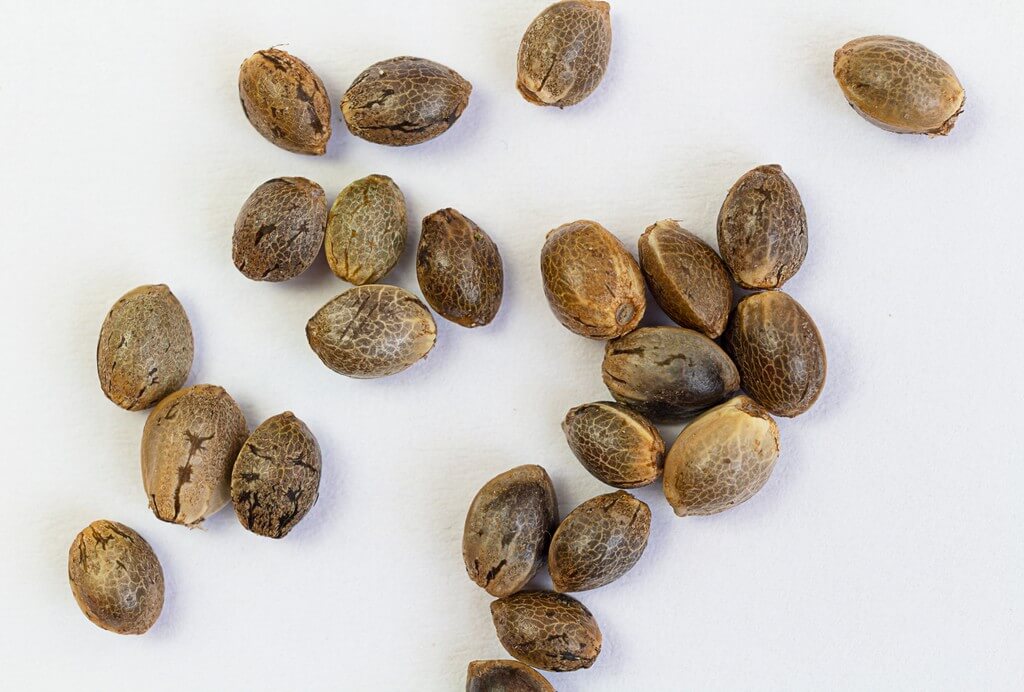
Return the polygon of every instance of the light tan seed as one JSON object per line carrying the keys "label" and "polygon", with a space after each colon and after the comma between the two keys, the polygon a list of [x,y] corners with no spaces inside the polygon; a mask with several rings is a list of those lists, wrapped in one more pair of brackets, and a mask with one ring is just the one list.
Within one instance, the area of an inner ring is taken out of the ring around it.
{"label": "light tan seed", "polygon": [[562,424],[562,428],[571,450],[587,471],[606,484],[620,488],[633,488],[648,485],[659,477],[662,470],[665,447],[660,433],[646,418],[622,405],[608,402],[597,402],[576,407],[568,412]]}
{"label": "light tan seed", "polygon": [[354,182],[341,191],[332,206],[328,217],[325,241],[325,252],[329,266],[338,277],[356,285],[375,283],[391,271],[398,262],[405,247],[408,229],[406,205],[402,192],[390,177],[380,175],[372,175]]}

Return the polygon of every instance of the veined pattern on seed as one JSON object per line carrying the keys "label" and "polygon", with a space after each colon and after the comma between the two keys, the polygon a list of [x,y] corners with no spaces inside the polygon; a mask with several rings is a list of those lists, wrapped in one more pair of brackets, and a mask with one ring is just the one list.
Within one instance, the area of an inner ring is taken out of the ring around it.
{"label": "veined pattern on seed", "polygon": [[329,266],[337,277],[356,285],[374,284],[389,273],[398,262],[406,245],[408,229],[406,205],[402,192],[390,177],[374,174],[353,182],[339,193],[329,212],[325,241],[325,252]]}

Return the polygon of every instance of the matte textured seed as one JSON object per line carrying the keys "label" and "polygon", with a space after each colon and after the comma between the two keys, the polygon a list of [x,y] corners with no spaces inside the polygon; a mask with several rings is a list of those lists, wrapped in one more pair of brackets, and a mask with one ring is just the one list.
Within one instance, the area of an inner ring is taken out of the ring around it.
{"label": "matte textured seed", "polygon": [[603,1],[587,0],[567,0],[551,5],[533,20],[523,37],[518,56],[517,88],[526,100],[536,105],[566,107],[579,103],[595,90],[605,74],[611,50],[612,34],[609,3]]}
{"label": "matte textured seed", "polygon": [[235,401],[221,387],[210,385],[197,385],[174,393],[166,398],[151,412],[144,428],[141,452],[141,462],[144,486],[151,510],[163,521],[194,527],[223,507],[229,501],[232,467],[248,434],[245,418]]}
{"label": "matte textured seed", "polygon": [[663,492],[678,516],[714,514],[738,505],[753,496],[767,481],[774,467],[779,451],[779,435],[775,422],[761,406],[747,396],[738,396],[698,417],[685,428],[672,446],[666,460]]}
{"label": "matte textured seed", "polygon": [[616,237],[595,221],[580,220],[560,226],[548,233],[541,255],[541,268],[545,294],[553,313],[565,327],[580,335],[597,339],[611,339],[631,331],[638,325],[646,309],[646,289],[639,265]]}
{"label": "matte textured seed", "polygon": [[471,662],[468,667],[466,686],[466,692],[555,692],[555,688],[533,669],[517,661],[507,660],[481,660]]}
{"label": "matte textured seed", "polygon": [[493,596],[504,596],[517,592],[525,586],[544,562],[549,540],[557,525],[558,517],[556,494],[550,478],[542,467],[535,465],[523,465],[502,473],[485,484],[474,498],[466,518],[463,539],[463,557],[468,576]]}
{"label": "matte textured seed", "polygon": [[406,205],[402,192],[390,177],[379,175],[371,175],[352,183],[339,193],[329,213],[325,241],[325,250],[328,263],[334,273],[340,278],[356,285],[379,282],[397,263],[405,247],[408,229]]}
{"label": "matte textured seed", "polygon": [[269,418],[256,428],[246,441],[234,464],[231,480],[231,497],[237,517],[244,527],[257,534],[273,538],[282,538],[302,519],[317,500],[321,473],[321,451],[316,439],[306,425],[289,411]]}
{"label": "matte textured seed", "polygon": [[808,241],[806,213],[800,196],[794,184],[777,164],[758,167],[744,174],[733,186],[725,199],[718,218],[718,244],[723,257],[737,283],[748,289],[775,289],[780,287],[798,271],[806,256]]}
{"label": "matte textured seed", "polygon": [[316,258],[323,242],[327,213],[324,190],[317,184],[302,177],[287,177],[269,180],[258,187],[245,202],[235,222],[232,250],[234,264],[243,275],[253,280],[277,282],[293,278],[304,272]]}
{"label": "matte textured seed", "polygon": [[101,327],[97,350],[97,370],[102,390],[107,398],[122,408],[134,411],[149,408],[184,384],[188,377],[194,357],[194,340],[189,320],[181,304],[165,284],[139,286],[121,297],[110,310]]}
{"label": "matte textured seed", "polygon": [[539,591],[517,593],[494,601],[491,605],[492,618],[498,638],[508,653],[527,665],[554,672],[570,671],[591,667],[600,653],[602,636],[597,623],[588,609],[576,599],[563,594]]}
{"label": "matte textured seed", "polygon": [[451,208],[438,211],[424,218],[417,252],[416,267],[418,281],[422,292],[430,306],[444,318],[466,327],[475,327],[489,324],[497,314],[503,296],[503,265],[497,246],[479,226],[456,210]]}
{"label": "matte textured seed", "polygon": [[271,48],[257,52],[241,64],[239,76],[239,96],[246,116],[255,129],[267,139],[281,148],[301,154],[324,155],[331,134],[330,101],[322,81],[305,62],[280,49]]}
{"label": "matte textured seed", "polygon": [[375,143],[393,146],[405,146],[417,144],[441,135],[453,125],[468,105],[472,85],[454,70],[435,62],[420,58],[404,56],[375,63],[356,78],[342,99],[341,108],[344,119],[350,131],[356,136]]}
{"label": "matte textured seed", "polygon": [[575,407],[568,412],[562,424],[562,428],[571,449],[586,470],[606,484],[621,488],[632,488],[648,485],[657,479],[662,470],[665,447],[660,433],[648,420],[622,405],[606,402],[598,402]]}
{"label": "matte textured seed", "polygon": [[883,129],[897,133],[937,135],[948,135],[964,108],[965,98],[964,90],[953,68],[940,57],[921,44],[894,36],[868,36],[850,41],[834,53],[834,75],[850,105],[868,121]]}
{"label": "matte textured seed", "polygon": [[306,332],[309,344],[325,365],[336,372],[350,377],[367,379],[392,375],[404,370],[426,356],[433,347],[436,339],[436,324],[428,309],[412,294],[399,287],[373,284],[354,288],[341,294],[322,307],[307,323]]}
{"label": "matte textured seed", "polygon": [[75,600],[88,619],[103,629],[120,634],[142,634],[149,630],[159,617],[164,603],[164,576],[159,560],[148,543],[137,532],[122,524],[107,520],[97,520],[81,531],[72,543],[68,558],[68,577]]}

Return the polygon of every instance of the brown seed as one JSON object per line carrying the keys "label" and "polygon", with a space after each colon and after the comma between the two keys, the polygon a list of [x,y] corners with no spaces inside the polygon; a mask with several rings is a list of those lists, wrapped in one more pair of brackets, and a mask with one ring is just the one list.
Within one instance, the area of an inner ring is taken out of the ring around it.
{"label": "brown seed", "polygon": [[568,412],[562,424],[562,428],[571,449],[586,470],[606,484],[620,488],[633,488],[648,485],[656,480],[661,473],[665,448],[660,432],[646,419],[622,405],[606,402],[598,402],[575,407]]}
{"label": "brown seed", "polygon": [[256,52],[241,65],[239,76],[239,94],[245,115],[256,130],[274,144],[289,151],[303,154],[324,155],[331,132],[330,112],[331,108],[329,98],[321,80],[305,62],[280,49],[271,48]]}
{"label": "brown seed", "polygon": [[558,521],[557,502],[551,479],[541,466],[523,464],[493,478],[477,493],[467,514],[463,538],[463,557],[468,576],[493,596],[506,596],[523,588],[543,564],[549,541]]}
{"label": "brown seed", "polygon": [[677,421],[719,403],[738,390],[740,383],[739,373],[729,356],[713,341],[696,331],[673,327],[650,327],[639,329],[607,344],[602,369],[604,382],[617,401],[655,420],[664,421]]}
{"label": "brown seed", "polygon": [[246,200],[235,222],[232,246],[233,261],[237,269],[250,280],[277,282],[291,279],[303,273],[315,260],[323,241],[327,215],[324,190],[317,184],[302,177],[286,177],[269,180],[258,187]]}
{"label": "brown seed", "polygon": [[141,456],[143,480],[151,511],[163,521],[194,527],[223,507],[229,501],[232,467],[248,434],[245,418],[235,401],[221,387],[210,385],[197,385],[177,392],[164,399],[149,415],[143,433]]}
{"label": "brown seed", "polygon": [[321,451],[316,439],[307,426],[289,411],[269,418],[256,428],[246,441],[234,464],[231,479],[231,497],[237,517],[244,527],[257,534],[273,538],[282,538],[302,519],[317,500],[321,473]]}
{"label": "brown seed", "polygon": [[354,182],[341,191],[332,206],[328,217],[325,244],[325,251],[328,263],[337,277],[356,285],[379,282],[397,263],[405,247],[408,229],[405,199],[401,191],[391,178],[381,175],[371,175]]}
{"label": "brown seed", "polygon": [[424,218],[417,252],[416,267],[418,281],[422,292],[430,306],[444,318],[466,327],[475,327],[489,324],[498,312],[503,294],[503,265],[497,247],[488,235],[472,221],[456,210],[451,208],[438,211]]}
{"label": "brown seed", "polygon": [[96,520],[78,534],[71,546],[68,559],[68,576],[74,598],[88,619],[103,629],[120,634],[143,634],[156,622],[162,610],[164,599],[164,576],[159,560],[148,543],[131,528],[113,521]]}
{"label": "brown seed", "polygon": [[357,77],[342,99],[341,108],[344,119],[352,134],[374,143],[392,146],[407,146],[427,141],[442,134],[452,126],[468,105],[472,85],[454,70],[435,62],[420,58],[404,56],[375,63]]}
{"label": "brown seed", "polygon": [[101,387],[106,397],[122,408],[135,411],[151,407],[164,397],[182,386],[188,378],[194,355],[194,340],[189,320],[182,306],[165,284],[139,286],[121,297],[110,310],[101,327],[97,350],[97,369]]}
{"label": "brown seed", "polygon": [[718,243],[723,258],[737,283],[748,289],[775,289],[780,287],[799,270],[806,255],[808,242],[806,213],[799,194],[794,184],[778,165],[759,166],[745,174],[733,185],[725,200],[718,216]]}
{"label": "brown seed", "polygon": [[587,0],[566,0],[551,5],[533,20],[523,37],[518,56],[517,88],[526,100],[536,105],[565,107],[574,105],[582,101],[596,89],[605,74],[611,50],[612,34],[609,3],[603,1]]}
{"label": "brown seed", "polygon": [[428,309],[413,294],[394,286],[373,284],[349,289],[326,304],[307,322],[306,333],[311,348],[330,369],[346,376],[363,379],[392,375],[404,370],[426,356],[433,347],[436,339],[436,325]]}
{"label": "brown seed", "polygon": [[525,664],[548,671],[561,672],[591,667],[601,651],[602,636],[597,623],[588,609],[577,600],[564,594],[539,591],[519,592],[499,599],[491,603],[492,618],[498,638],[508,653]]}
{"label": "brown seed", "polygon": [[638,264],[617,238],[595,221],[580,220],[560,226],[548,233],[541,255],[541,268],[545,294],[552,310],[562,324],[575,333],[594,339],[610,339],[632,331],[642,318],[646,307],[645,284]]}
{"label": "brown seed", "polygon": [[671,319],[681,326],[698,330],[711,338],[716,338],[725,330],[732,302],[732,283],[727,269],[715,251],[695,235],[684,229],[674,220],[663,220],[649,227],[641,237],[638,244],[641,269],[657,302]]}
{"label": "brown seed", "polygon": [[736,309],[726,337],[728,346],[739,368],[746,391],[773,414],[788,417],[796,416],[808,410],[817,399],[824,387],[827,368],[825,348],[819,331],[808,313],[790,295],[777,291],[753,294],[743,299]]}
{"label": "brown seed", "polygon": [[666,459],[664,482],[664,494],[678,516],[715,514],[744,502],[764,486],[774,467],[779,451],[778,429],[774,421],[763,408],[747,396],[738,396],[698,417],[685,428],[672,446]]}
{"label": "brown seed", "polygon": [[897,133],[947,135],[953,128],[964,107],[965,92],[952,67],[941,58],[921,44],[894,36],[868,36],[850,41],[834,53],[834,75],[850,105],[868,121],[883,129]]}
{"label": "brown seed", "polygon": [[554,588],[558,592],[582,591],[598,588],[614,581],[630,570],[642,556],[647,544],[651,521],[651,513],[647,504],[621,490],[613,493],[598,496],[581,504],[562,520],[552,539],[548,555],[548,566]]}
{"label": "brown seed", "polygon": [[507,660],[481,660],[471,662],[468,667],[466,686],[466,692],[555,692],[554,688],[535,670],[517,661]]}

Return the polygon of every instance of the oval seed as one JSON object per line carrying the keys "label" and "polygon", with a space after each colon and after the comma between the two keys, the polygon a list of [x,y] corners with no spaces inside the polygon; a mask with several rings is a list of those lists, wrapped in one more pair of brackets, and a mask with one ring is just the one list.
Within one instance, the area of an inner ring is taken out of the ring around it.
{"label": "oval seed", "polygon": [[325,252],[329,266],[338,277],[356,285],[379,282],[397,263],[405,247],[408,229],[405,199],[401,191],[391,178],[381,175],[371,175],[354,182],[341,191],[332,206],[328,217],[325,241]]}
{"label": "oval seed", "polygon": [[467,672],[466,692],[555,692],[554,688],[535,670],[517,661],[507,660],[482,660],[470,662]]}
{"label": "oval seed", "polygon": [[632,488],[648,485],[656,480],[661,473],[665,448],[660,433],[648,420],[624,406],[606,401],[577,406],[568,412],[561,426],[571,450],[587,471],[606,484],[620,488]]}
{"label": "oval seed", "polygon": [[508,653],[520,661],[533,667],[555,672],[571,671],[592,666],[601,650],[602,636],[597,623],[588,609],[577,600],[564,594],[539,591],[517,593],[496,600],[490,605],[492,618],[499,640]]}

